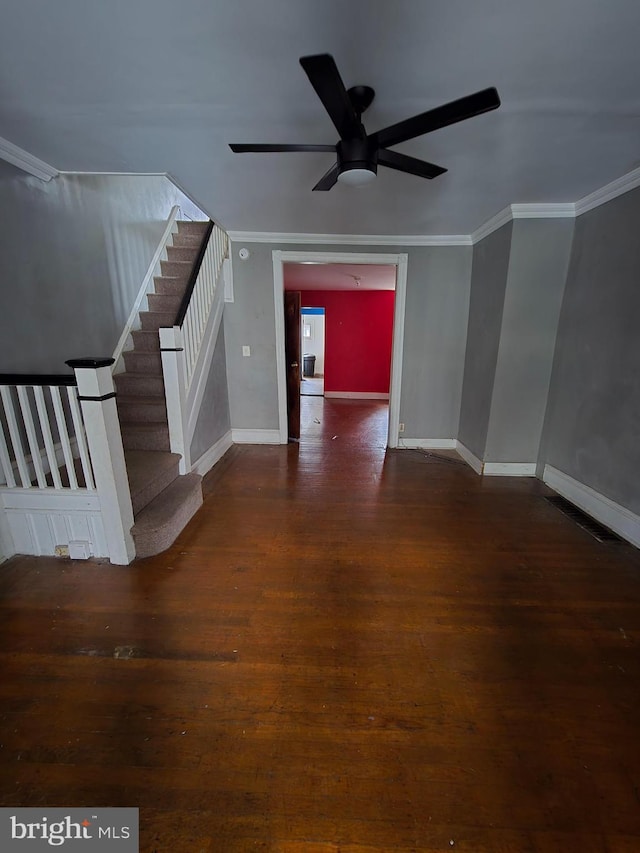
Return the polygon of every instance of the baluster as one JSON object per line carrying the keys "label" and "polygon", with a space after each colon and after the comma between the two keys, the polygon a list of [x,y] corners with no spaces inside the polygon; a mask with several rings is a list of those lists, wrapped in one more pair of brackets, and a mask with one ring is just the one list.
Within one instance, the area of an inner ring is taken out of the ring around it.
{"label": "baluster", "polygon": [[23,488],[31,488],[32,486],[21,440],[17,420],[15,414],[14,402],[8,386],[2,386],[0,390],[5,408],[5,412],[11,440],[22,485]]}
{"label": "baluster", "polygon": [[[13,468],[9,454],[4,431],[0,423],[0,459],[5,479],[6,485],[11,488],[15,488],[16,483],[13,471]],[[4,397],[2,397],[4,409]]]}
{"label": "baluster", "polygon": [[54,444],[49,421],[49,415],[46,405],[42,386],[34,386],[33,391],[39,418],[39,424],[42,434],[49,468],[54,487],[57,489],[62,489],[62,482],[58,466]]}
{"label": "baluster", "polygon": [[88,450],[85,431],[75,388],[68,387],[67,391],[69,404],[75,431],[75,436],[84,476],[86,488],[91,491],[95,491],[95,483]]}
{"label": "baluster", "polygon": [[68,475],[70,488],[76,490],[78,489],[78,485],[72,451],[60,393],[60,389],[56,386],[50,386],[49,388],[63,454]]}

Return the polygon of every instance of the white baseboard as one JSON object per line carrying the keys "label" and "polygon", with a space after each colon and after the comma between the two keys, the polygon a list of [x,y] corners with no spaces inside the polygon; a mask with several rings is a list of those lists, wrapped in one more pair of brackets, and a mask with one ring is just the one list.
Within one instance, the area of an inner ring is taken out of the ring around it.
{"label": "white baseboard", "polygon": [[456,449],[459,454],[473,469],[477,474],[482,475],[484,466],[482,461],[477,457],[464,445],[460,441],[456,441]]}
{"label": "white baseboard", "polygon": [[536,477],[536,463],[513,463],[491,462],[485,462],[483,468],[483,474],[486,476],[507,476]]}
{"label": "white baseboard", "polygon": [[549,465],[545,465],[542,480],[551,488],[638,548],[640,548],[640,517],[633,512],[559,470]]}
{"label": "white baseboard", "polygon": [[279,430],[257,429],[232,429],[232,439],[234,443],[243,444],[282,444]]}
{"label": "white baseboard", "polygon": [[408,438],[400,437],[398,441],[398,447],[402,449],[456,449],[457,443],[455,439],[430,439]]}
{"label": "white baseboard", "polygon": [[389,393],[367,392],[353,392],[331,391],[325,391],[324,396],[328,398],[345,399],[360,399],[383,400],[389,400]]}
{"label": "white baseboard", "polygon": [[222,437],[192,465],[191,471],[202,476],[209,472],[230,448],[233,443],[231,430],[230,430]]}

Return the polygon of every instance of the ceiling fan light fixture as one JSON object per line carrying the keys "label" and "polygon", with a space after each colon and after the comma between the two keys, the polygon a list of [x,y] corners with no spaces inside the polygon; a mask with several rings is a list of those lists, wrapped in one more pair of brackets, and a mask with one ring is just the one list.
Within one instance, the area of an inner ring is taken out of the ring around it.
{"label": "ceiling fan light fixture", "polygon": [[349,186],[356,187],[362,187],[372,182],[376,177],[376,172],[367,168],[354,167],[346,169],[338,174],[338,181]]}

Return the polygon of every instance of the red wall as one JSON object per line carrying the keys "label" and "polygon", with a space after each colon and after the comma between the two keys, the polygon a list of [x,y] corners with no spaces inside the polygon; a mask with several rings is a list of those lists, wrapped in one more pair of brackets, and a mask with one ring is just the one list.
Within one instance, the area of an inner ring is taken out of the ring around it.
{"label": "red wall", "polygon": [[394,303],[394,291],[305,291],[301,295],[302,307],[325,307],[325,361],[324,384],[325,392],[358,392],[389,393]]}

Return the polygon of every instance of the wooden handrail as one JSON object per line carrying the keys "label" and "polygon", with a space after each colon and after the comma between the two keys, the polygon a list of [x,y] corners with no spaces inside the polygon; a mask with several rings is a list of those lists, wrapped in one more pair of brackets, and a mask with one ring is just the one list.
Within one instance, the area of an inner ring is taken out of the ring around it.
{"label": "wooden handrail", "polygon": [[195,259],[194,263],[187,285],[182,301],[180,305],[174,325],[182,328],[184,320],[198,276],[200,269],[214,226],[213,222],[209,220],[198,254]]}
{"label": "wooden handrail", "polygon": [[77,384],[75,374],[24,374],[4,373],[0,375],[0,385],[35,386],[74,386]]}

